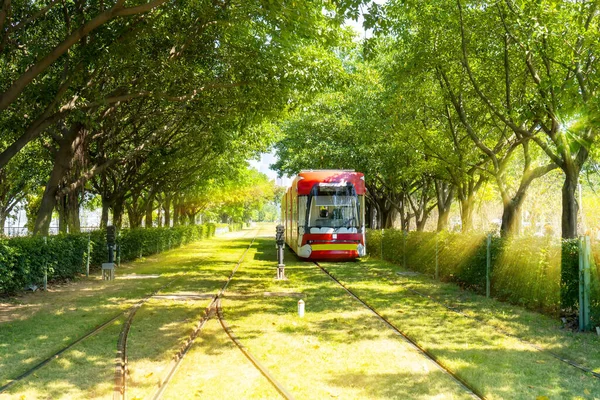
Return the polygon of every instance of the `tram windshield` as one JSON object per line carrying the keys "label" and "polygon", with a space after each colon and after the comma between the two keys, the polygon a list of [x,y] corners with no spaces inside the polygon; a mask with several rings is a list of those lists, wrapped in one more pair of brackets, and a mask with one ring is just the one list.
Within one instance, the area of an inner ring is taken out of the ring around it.
{"label": "tram windshield", "polygon": [[363,223],[360,211],[363,205],[363,196],[358,196],[352,184],[326,184],[322,183],[314,186],[307,199],[306,212],[306,231],[312,233],[356,233],[360,231]]}

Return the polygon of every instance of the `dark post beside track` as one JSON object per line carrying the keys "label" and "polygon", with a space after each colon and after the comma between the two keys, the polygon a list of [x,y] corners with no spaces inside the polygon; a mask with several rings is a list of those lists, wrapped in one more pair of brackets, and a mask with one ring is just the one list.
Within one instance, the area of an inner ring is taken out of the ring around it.
{"label": "dark post beside track", "polygon": [[179,350],[174,357],[173,361],[167,371],[154,394],[150,397],[154,400],[160,399],[170,381],[179,367],[183,359],[190,349],[192,345],[205,323],[216,313],[220,321],[223,328],[230,338],[261,373],[275,388],[283,397],[289,400],[294,399],[270,374],[241,344],[227,326],[222,317],[222,311],[220,305],[220,300],[243,261],[247,253],[254,243],[258,234],[258,230],[255,236],[242,255],[218,293],[213,297],[210,303],[206,308],[198,324],[188,339]]}

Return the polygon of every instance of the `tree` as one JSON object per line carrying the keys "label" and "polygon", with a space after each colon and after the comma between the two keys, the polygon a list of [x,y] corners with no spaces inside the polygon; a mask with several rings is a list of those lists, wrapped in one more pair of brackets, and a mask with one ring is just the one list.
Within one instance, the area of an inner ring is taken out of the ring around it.
{"label": "tree", "polygon": [[[345,8],[353,4],[279,2],[275,4],[257,2],[186,2],[182,4],[154,1],[146,6],[160,7],[160,11],[122,19],[115,18],[148,10],[144,7],[126,8],[120,0],[110,10],[109,19],[91,30],[76,31],[80,42],[69,45],[68,50],[51,62],[44,54],[53,52],[52,39],[35,49],[35,53],[22,58],[14,47],[21,36],[6,32],[7,45],[2,55],[12,67],[0,86],[7,89],[2,98],[6,103],[2,116],[3,126],[15,126],[0,156],[0,169],[30,142],[40,140],[53,148],[53,168],[40,207],[34,232],[41,234],[47,232],[56,199],[60,199],[59,209],[76,231],[79,205],[88,181],[109,169],[113,171],[124,165],[135,166],[135,170],[148,171],[139,161],[173,141],[192,150],[196,144],[207,143],[209,147],[196,155],[199,162],[233,151],[256,151],[264,146],[264,139],[257,137],[254,127],[319,90],[322,82],[335,74],[336,61],[329,48],[342,38],[339,28]],[[41,34],[49,26],[64,26],[67,33],[74,26],[85,26],[106,11],[82,2],[63,5],[52,1],[21,9],[23,20],[35,15],[36,24],[23,23],[23,40],[29,40],[31,33]],[[108,190],[109,180],[102,177],[95,186],[111,204],[118,224],[125,200],[137,224],[141,194],[154,194],[147,180],[153,174],[147,174],[125,193],[118,189]],[[45,67],[33,65],[38,78],[29,81],[18,71],[37,57],[42,59]],[[3,9],[17,19],[15,3],[3,2]],[[62,46],[59,35],[52,38],[58,46]],[[323,8],[342,12],[323,13]],[[239,143],[238,147],[229,146],[229,142]],[[41,100],[35,93],[45,93]]]}

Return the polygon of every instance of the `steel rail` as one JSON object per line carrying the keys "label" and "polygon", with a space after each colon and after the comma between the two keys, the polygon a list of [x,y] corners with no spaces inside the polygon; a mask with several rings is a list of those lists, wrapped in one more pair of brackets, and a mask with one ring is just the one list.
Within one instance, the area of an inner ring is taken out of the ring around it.
{"label": "steel rail", "polygon": [[60,357],[61,355],[86,339],[100,332],[107,326],[119,318],[126,313],[138,308],[142,304],[161,290],[171,284],[174,281],[170,281],[129,308],[114,315],[114,316],[98,325],[68,345],[59,350],[26,371],[14,378],[4,385],[0,387],[0,393],[4,392],[17,383],[26,378],[50,362]]}
{"label": "steel rail", "polygon": [[235,335],[224,319],[221,304],[221,298],[219,298],[216,303],[217,315],[221,325],[229,337],[246,357],[275,388],[286,400],[294,400],[294,398],[269,372],[243,345]]}
{"label": "steel rail", "polygon": [[410,292],[419,296],[427,299],[461,316],[478,322],[482,325],[490,327],[494,329],[498,332],[504,335],[512,338],[534,349],[543,354],[546,354],[558,360],[593,376],[600,379],[600,374],[587,367],[581,365],[550,350],[544,348],[538,345],[509,332],[502,328],[491,324],[484,320],[475,316],[469,315],[457,308],[445,304],[429,295],[422,293],[415,289],[411,288],[406,284],[395,280],[395,282]]}
{"label": "steel rail", "polygon": [[166,373],[160,381],[158,387],[150,397],[151,399],[156,400],[160,399],[169,383],[179,367],[184,357],[189,351],[204,325],[214,314],[217,301],[228,286],[235,273],[243,261],[247,253],[254,243],[260,229],[257,229],[256,234],[238,261],[225,282],[217,294],[214,295],[209,304],[205,309],[202,316],[193,331],[175,354],[168,368]]}
{"label": "steel rail", "polygon": [[368,309],[381,321],[400,336],[414,349],[426,358],[433,362],[441,371],[449,375],[454,380],[467,392],[474,398],[479,399],[485,399],[485,396],[480,392],[469,384],[466,380],[455,374],[452,370],[445,366],[443,362],[433,354],[421,346],[404,332],[382,315],[375,309],[357,295],[350,289],[340,281],[330,272],[319,264],[317,261],[313,263],[324,272],[328,277],[339,285],[350,295]]}

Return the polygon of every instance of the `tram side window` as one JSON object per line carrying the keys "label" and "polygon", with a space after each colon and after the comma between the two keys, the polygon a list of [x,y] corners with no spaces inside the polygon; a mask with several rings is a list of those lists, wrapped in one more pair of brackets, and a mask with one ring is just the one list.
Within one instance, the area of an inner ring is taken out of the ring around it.
{"label": "tram side window", "polygon": [[305,215],[306,217],[306,211],[308,196],[304,195],[302,196],[298,196],[298,233],[302,235],[305,231],[305,224],[306,220]]}

